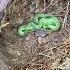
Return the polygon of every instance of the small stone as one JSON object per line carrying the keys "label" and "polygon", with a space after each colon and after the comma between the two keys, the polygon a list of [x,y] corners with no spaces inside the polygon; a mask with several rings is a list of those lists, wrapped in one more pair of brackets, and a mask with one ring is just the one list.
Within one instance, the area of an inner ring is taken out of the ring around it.
{"label": "small stone", "polygon": [[46,38],[40,37],[38,37],[38,41],[39,45],[43,45],[46,44],[47,40],[46,42]]}
{"label": "small stone", "polygon": [[35,31],[35,35],[39,37],[44,37],[48,35],[48,32],[46,30],[42,29],[38,29],[36,30]]}
{"label": "small stone", "polygon": [[38,42],[41,46],[43,40],[42,39],[41,37],[38,37]]}

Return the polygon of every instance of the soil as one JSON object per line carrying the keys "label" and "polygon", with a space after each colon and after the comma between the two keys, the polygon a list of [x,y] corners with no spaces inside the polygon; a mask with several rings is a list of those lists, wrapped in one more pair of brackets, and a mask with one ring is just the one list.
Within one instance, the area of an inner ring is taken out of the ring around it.
{"label": "soil", "polygon": [[[2,22],[1,24],[3,25],[7,23],[10,23],[5,26],[1,28],[0,37],[0,68],[1,68],[0,70],[70,70],[70,15],[69,8],[70,10],[69,1],[67,0],[12,0],[12,1],[9,6],[8,4],[6,11],[5,9],[5,15],[1,21]],[[42,31],[44,33],[41,33],[41,31],[35,33],[36,32],[32,32],[28,33],[28,35],[24,37],[19,37],[17,33],[17,30],[19,26],[23,24],[25,25],[36,13],[49,13],[54,15],[57,16],[61,24],[61,26],[59,30],[55,32],[47,31]]]}

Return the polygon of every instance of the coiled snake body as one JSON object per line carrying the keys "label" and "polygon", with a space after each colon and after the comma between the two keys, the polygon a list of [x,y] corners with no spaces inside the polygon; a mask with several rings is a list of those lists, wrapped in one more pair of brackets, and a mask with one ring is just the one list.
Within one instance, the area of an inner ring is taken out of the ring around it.
{"label": "coiled snake body", "polygon": [[21,36],[23,36],[29,32],[33,31],[37,29],[42,29],[40,28],[48,30],[57,31],[59,29],[60,25],[60,23],[58,19],[56,19],[58,18],[52,15],[44,14],[38,14],[36,15],[35,15],[32,21],[28,22],[28,24],[26,25],[21,25],[18,29],[18,34]]}

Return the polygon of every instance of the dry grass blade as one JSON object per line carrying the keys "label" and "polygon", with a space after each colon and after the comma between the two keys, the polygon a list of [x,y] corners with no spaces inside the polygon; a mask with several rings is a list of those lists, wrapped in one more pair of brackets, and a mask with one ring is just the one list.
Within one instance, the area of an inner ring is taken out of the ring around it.
{"label": "dry grass blade", "polygon": [[[44,12],[51,4],[52,6],[52,4],[54,0],[51,0],[50,4],[48,6],[43,9]],[[45,2],[45,0],[43,1]],[[45,5],[45,3],[43,4]]]}
{"label": "dry grass blade", "polygon": [[44,54],[40,53],[37,55],[41,55],[46,57],[53,58],[51,56]]}
{"label": "dry grass blade", "polygon": [[69,0],[67,3],[67,8],[65,14],[63,25],[63,28],[66,28],[67,18],[68,18],[69,8]]}
{"label": "dry grass blade", "polygon": [[[46,0],[44,0],[44,9],[46,6]],[[44,10],[45,12],[45,9]]]}
{"label": "dry grass blade", "polygon": [[8,25],[10,23],[8,22],[0,26],[0,29]]}

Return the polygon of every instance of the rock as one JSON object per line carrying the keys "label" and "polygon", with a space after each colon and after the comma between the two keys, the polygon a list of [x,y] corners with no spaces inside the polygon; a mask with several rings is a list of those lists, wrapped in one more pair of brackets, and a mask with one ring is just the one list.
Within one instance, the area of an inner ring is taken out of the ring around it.
{"label": "rock", "polygon": [[2,12],[6,7],[11,0],[0,0],[0,12]]}
{"label": "rock", "polygon": [[42,29],[38,29],[36,30],[35,31],[35,35],[39,37],[44,37],[48,35],[48,32],[46,30]]}

